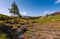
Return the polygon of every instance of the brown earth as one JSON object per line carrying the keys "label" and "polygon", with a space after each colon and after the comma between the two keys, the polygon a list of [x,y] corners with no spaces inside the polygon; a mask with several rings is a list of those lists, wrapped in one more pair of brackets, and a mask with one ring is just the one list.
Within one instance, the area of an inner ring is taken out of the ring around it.
{"label": "brown earth", "polygon": [[28,38],[26,39],[60,39],[60,22],[56,21],[53,22],[45,23],[41,25],[37,24],[32,24],[33,26],[30,30],[29,28],[29,32],[28,30],[24,35],[26,37]]}

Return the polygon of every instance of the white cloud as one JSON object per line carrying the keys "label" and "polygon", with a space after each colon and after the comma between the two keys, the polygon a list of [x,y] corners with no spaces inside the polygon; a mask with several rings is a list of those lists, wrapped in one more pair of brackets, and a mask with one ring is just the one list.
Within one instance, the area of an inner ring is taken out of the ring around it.
{"label": "white cloud", "polygon": [[24,16],[27,15],[27,12],[25,11],[20,14]]}
{"label": "white cloud", "polygon": [[56,0],[55,3],[55,4],[59,4],[60,2],[60,0]]}
{"label": "white cloud", "polygon": [[0,14],[2,14],[10,16],[11,14],[8,12],[10,11],[4,8],[0,8]]}
{"label": "white cloud", "polygon": [[43,11],[44,15],[54,13],[56,11],[44,11],[44,13]]}
{"label": "white cloud", "polygon": [[46,13],[47,15],[49,11],[44,11],[43,13],[46,15]]}

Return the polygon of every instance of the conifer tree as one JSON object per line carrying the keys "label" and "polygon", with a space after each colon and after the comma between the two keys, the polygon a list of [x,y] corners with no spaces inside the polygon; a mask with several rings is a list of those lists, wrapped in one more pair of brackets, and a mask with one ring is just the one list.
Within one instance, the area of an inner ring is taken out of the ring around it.
{"label": "conifer tree", "polygon": [[19,9],[15,2],[13,2],[10,9],[9,8],[9,12],[15,17],[16,15],[21,17],[20,12],[19,14]]}

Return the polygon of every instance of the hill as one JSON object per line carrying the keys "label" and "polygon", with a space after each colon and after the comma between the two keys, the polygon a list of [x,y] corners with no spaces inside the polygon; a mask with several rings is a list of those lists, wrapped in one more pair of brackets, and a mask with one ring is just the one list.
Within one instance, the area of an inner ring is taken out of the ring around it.
{"label": "hill", "polygon": [[49,16],[60,15],[60,12],[56,12],[49,15]]}
{"label": "hill", "polygon": [[[59,16],[60,12],[51,14],[49,14],[53,16],[47,16],[49,17],[45,16],[38,17],[34,18],[36,17],[23,18],[15,17],[16,18],[12,17],[11,17],[4,15],[0,14],[0,19],[1,17],[0,22],[0,32],[2,32],[6,34],[8,35],[10,39],[18,39],[18,38],[21,39],[52,39],[50,38],[55,39],[60,39],[60,14]],[[6,33],[7,31],[8,33],[9,34]],[[11,38],[10,36],[11,34]],[[1,27],[2,26],[4,27]],[[6,32],[4,32],[4,31],[5,31]],[[15,37],[16,38],[14,38],[14,37]]]}
{"label": "hill", "polygon": [[0,20],[4,20],[11,19],[11,17],[1,14],[0,15]]}

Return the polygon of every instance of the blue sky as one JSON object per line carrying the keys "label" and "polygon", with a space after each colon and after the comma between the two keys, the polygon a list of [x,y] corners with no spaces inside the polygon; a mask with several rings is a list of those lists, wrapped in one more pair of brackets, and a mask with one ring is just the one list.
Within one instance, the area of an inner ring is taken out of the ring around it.
{"label": "blue sky", "polygon": [[20,14],[26,16],[24,15],[29,16],[43,16],[47,14],[50,14],[55,12],[59,12],[60,10],[60,0],[0,0],[0,14],[3,14],[10,15],[8,8],[10,8],[12,3],[15,1],[19,8]]}

